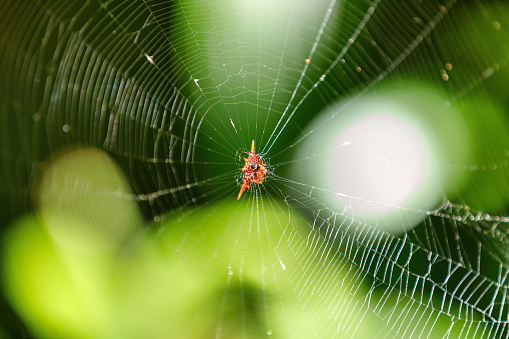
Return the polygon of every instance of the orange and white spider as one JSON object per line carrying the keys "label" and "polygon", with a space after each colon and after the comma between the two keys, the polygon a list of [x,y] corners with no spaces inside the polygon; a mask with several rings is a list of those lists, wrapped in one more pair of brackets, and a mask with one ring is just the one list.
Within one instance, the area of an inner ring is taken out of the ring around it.
{"label": "orange and white spider", "polygon": [[246,187],[249,190],[253,183],[261,184],[264,182],[267,171],[266,167],[264,167],[268,164],[264,164],[262,158],[255,153],[255,143],[253,139],[251,149],[249,153],[248,158],[244,158],[245,166],[241,170],[244,174],[240,191],[238,195],[238,201]]}

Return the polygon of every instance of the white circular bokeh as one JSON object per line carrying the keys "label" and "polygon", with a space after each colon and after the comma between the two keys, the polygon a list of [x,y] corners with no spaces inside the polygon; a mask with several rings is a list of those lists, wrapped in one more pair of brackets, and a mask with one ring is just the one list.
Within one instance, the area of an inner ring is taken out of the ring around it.
{"label": "white circular bokeh", "polygon": [[425,104],[419,104],[419,100],[413,100],[412,93],[401,91],[394,96],[388,95],[373,97],[364,97],[362,101],[345,106],[341,103],[325,111],[309,124],[308,136],[300,143],[292,173],[295,179],[312,187],[313,196],[346,220],[372,225],[394,234],[402,233],[410,229],[420,222],[443,201],[446,172],[441,162],[443,158],[440,145],[446,140],[437,134],[426,119],[446,104],[439,96],[428,93],[419,97]]}
{"label": "white circular bokeh", "polygon": [[347,196],[357,198],[352,200],[341,196],[339,198],[343,205],[350,205],[354,212],[377,216],[391,211],[396,207],[405,205],[422,187],[428,168],[425,142],[411,126],[399,118],[385,113],[374,113],[358,120],[344,128],[334,140],[330,154],[330,161],[329,168],[333,190]]}

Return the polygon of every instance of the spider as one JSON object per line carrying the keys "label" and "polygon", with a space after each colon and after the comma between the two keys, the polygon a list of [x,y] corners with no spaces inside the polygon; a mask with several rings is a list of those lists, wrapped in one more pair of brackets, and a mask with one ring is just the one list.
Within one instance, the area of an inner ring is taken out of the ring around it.
{"label": "spider", "polygon": [[240,191],[238,195],[238,201],[246,187],[249,191],[251,185],[254,183],[261,184],[264,182],[267,171],[266,167],[264,167],[268,165],[263,163],[263,161],[261,157],[255,153],[255,143],[253,139],[251,149],[249,153],[248,158],[244,158],[245,166],[241,170],[244,174],[242,184]]}

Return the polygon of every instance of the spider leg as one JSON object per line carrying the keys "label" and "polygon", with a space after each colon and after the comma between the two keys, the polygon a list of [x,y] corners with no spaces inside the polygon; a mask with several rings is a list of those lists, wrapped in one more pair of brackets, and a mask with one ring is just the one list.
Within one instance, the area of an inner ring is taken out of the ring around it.
{"label": "spider leg", "polygon": [[242,185],[238,196],[238,200],[239,200],[242,194],[246,187],[248,187],[248,189],[249,189],[247,181],[244,181]]}

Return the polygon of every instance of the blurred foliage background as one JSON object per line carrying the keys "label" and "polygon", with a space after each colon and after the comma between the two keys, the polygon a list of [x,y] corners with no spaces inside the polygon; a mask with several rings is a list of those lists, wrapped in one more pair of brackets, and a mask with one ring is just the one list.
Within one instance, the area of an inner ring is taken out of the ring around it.
{"label": "blurred foliage background", "polygon": [[[434,164],[442,171],[441,196],[462,206],[458,209],[418,208],[419,226],[398,238],[428,251],[429,256],[412,256],[402,249],[418,276],[425,276],[431,254],[459,263],[466,276],[481,273],[497,282],[498,267],[507,267],[508,257],[505,221],[509,199],[508,161],[508,14],[504,1],[318,1],[244,1],[27,1],[5,0],[0,2],[0,141],[1,309],[0,335],[8,337],[252,337],[273,336],[282,338],[399,336],[412,337],[419,331],[430,336],[502,337],[507,334],[506,322],[482,317],[492,298],[480,290],[472,292],[478,308],[463,319],[452,319],[464,301],[460,296],[445,313],[427,284],[416,298],[411,283],[395,286],[386,282],[389,269],[375,273],[362,263],[377,261],[360,243],[345,251],[339,234],[348,234],[334,216],[337,189],[330,189],[316,198],[328,173],[330,145],[304,143],[318,135],[331,139],[343,124],[361,116],[358,103],[380,97],[406,106],[412,124],[432,132]],[[253,139],[272,172],[263,186],[253,187],[248,196],[237,202],[241,165]],[[433,281],[450,280],[449,292],[462,283],[445,268],[433,274]],[[465,206],[479,212],[482,222],[462,220]],[[463,331],[491,321],[502,330]],[[432,231],[444,226],[446,234],[434,246]],[[491,310],[506,313],[505,299]],[[419,318],[392,315],[423,313],[424,323]],[[348,252],[362,252],[353,262]],[[378,222],[366,221],[368,230]],[[315,123],[321,113],[326,122]],[[462,239],[457,248],[451,239]]]}

